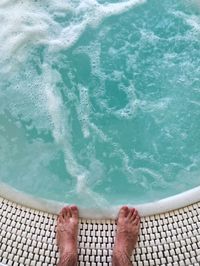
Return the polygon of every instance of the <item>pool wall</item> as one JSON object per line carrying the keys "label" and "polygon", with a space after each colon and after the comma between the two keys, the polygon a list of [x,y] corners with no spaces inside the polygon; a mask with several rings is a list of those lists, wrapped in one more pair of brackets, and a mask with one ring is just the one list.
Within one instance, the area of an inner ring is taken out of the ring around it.
{"label": "pool wall", "polygon": [[[176,195],[171,197],[166,198],[161,200],[144,204],[126,204],[129,206],[133,206],[138,209],[141,216],[146,216],[158,214],[167,212],[187,206],[200,201],[200,185],[198,187]],[[31,208],[54,214],[58,214],[60,210],[64,206],[69,204],[66,202],[58,202],[34,197],[19,191],[1,182],[0,187],[0,196],[17,203]],[[116,218],[119,209],[121,205],[115,206],[108,208],[100,208],[96,209],[86,208],[80,207],[80,215],[82,218],[101,219],[107,218],[112,219]]]}

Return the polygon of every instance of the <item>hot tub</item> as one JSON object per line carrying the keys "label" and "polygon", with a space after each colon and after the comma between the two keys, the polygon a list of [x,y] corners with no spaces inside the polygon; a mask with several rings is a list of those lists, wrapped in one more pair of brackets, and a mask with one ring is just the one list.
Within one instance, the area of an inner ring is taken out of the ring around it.
{"label": "hot tub", "polygon": [[144,214],[160,212],[179,207],[200,200],[199,192],[200,180],[200,64],[200,9],[197,1],[144,1],[140,0],[120,1],[68,1],[18,2],[14,4],[7,0],[0,3],[0,18],[2,26],[0,38],[0,169],[1,195],[22,203],[45,210],[56,211],[63,203],[79,205],[83,216],[114,216],[117,208],[122,204],[137,205]]}

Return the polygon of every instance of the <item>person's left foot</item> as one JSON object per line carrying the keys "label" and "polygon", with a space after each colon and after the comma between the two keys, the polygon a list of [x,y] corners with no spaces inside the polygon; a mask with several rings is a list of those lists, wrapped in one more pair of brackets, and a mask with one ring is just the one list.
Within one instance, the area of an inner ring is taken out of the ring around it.
{"label": "person's left foot", "polygon": [[131,257],[133,250],[135,247],[138,239],[140,224],[140,217],[136,209],[132,208],[127,208],[129,207],[125,206],[120,209],[117,222],[117,229],[114,248],[113,251],[113,266],[127,266],[132,265],[131,261]]}
{"label": "person's left foot", "polygon": [[77,261],[77,247],[78,225],[78,209],[75,205],[70,207],[64,207],[61,211],[58,217],[57,222],[57,230],[56,234],[57,244],[59,249],[60,259],[58,265],[76,265]]}

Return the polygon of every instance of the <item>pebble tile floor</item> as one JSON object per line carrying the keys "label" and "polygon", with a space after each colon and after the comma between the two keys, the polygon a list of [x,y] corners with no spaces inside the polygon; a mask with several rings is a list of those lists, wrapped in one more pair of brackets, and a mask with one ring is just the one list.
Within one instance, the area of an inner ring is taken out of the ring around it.
{"label": "pebble tile floor", "polygon": [[[163,214],[145,217],[142,218],[141,225],[141,230],[138,245],[132,257],[133,266],[187,266],[200,266],[200,202],[190,206]],[[56,216],[40,211],[28,208],[7,200],[0,197],[0,265],[24,266],[52,266],[57,264],[58,258],[58,251],[56,245],[55,238]],[[116,225],[113,220],[103,220],[79,219],[79,260],[78,265],[83,266],[111,266],[112,254]]]}

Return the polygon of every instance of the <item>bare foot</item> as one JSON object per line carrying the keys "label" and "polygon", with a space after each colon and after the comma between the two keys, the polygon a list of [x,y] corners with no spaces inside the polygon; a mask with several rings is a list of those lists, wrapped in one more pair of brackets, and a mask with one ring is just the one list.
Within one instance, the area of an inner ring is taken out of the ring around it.
{"label": "bare foot", "polygon": [[132,265],[131,260],[131,256],[137,242],[139,233],[140,223],[140,218],[136,209],[132,208],[127,208],[129,207],[125,206],[120,209],[117,222],[117,229],[115,243],[113,253],[113,264],[114,266],[118,265],[120,266],[121,265],[125,266]]}
{"label": "bare foot", "polygon": [[59,250],[60,257],[59,261],[58,266],[73,266],[77,265],[77,246],[78,224],[78,209],[75,205],[70,207],[64,207],[61,211],[58,217],[57,224],[57,231],[56,235],[57,243]]}

